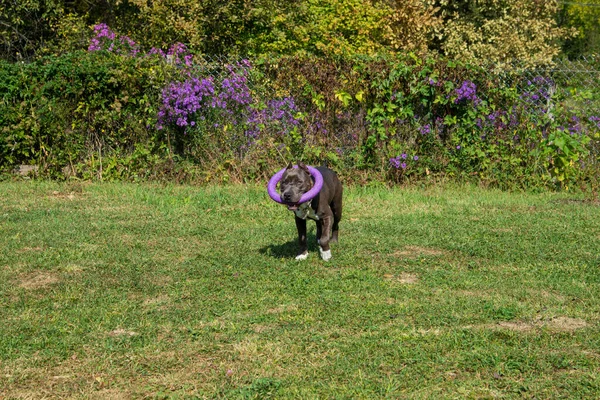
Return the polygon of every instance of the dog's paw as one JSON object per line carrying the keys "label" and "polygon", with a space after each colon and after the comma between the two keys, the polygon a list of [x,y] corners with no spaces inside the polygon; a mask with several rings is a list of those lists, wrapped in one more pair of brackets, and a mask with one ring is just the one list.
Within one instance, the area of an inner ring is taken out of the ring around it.
{"label": "dog's paw", "polygon": [[324,261],[328,261],[330,260],[332,256],[331,254],[331,250],[327,250],[327,251],[322,250],[322,248],[319,248],[320,255],[321,257]]}
{"label": "dog's paw", "polygon": [[306,260],[308,256],[308,252],[304,252],[306,253],[303,253],[295,257],[297,258],[294,259],[299,260]]}

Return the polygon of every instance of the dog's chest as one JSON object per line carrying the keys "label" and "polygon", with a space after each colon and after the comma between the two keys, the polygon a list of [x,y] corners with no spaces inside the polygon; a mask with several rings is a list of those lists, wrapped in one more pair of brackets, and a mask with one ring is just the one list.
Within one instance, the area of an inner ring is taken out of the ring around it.
{"label": "dog's chest", "polygon": [[309,218],[315,220],[319,220],[319,217],[314,209],[310,207],[310,203],[307,202],[300,205],[297,210],[293,211],[297,217],[301,219],[305,219]]}

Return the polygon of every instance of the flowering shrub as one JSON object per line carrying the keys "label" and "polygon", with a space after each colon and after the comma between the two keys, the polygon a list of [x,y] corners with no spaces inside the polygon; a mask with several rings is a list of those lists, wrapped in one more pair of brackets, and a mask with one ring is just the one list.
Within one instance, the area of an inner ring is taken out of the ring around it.
{"label": "flowering shrub", "polygon": [[[185,128],[184,131],[189,127],[194,127],[196,124],[195,118],[197,113],[202,107],[207,108],[216,106],[216,102],[213,96],[215,89],[213,79],[209,77],[206,79],[192,78],[186,81],[170,83],[162,92],[162,103],[158,115],[158,122],[156,126],[159,130],[164,128],[164,126],[172,123],[179,127]],[[199,119],[204,119],[204,116],[200,116]]]}
{"label": "flowering shrub", "polygon": [[95,27],[88,51],[43,58],[29,65],[0,64],[0,168],[7,168],[20,163],[37,163],[49,174],[60,175],[67,165],[74,174],[87,179],[143,179],[147,177],[208,180],[260,179],[271,175],[274,165],[297,159],[318,166],[324,161],[339,170],[359,172],[351,175],[397,182],[443,177],[460,180],[473,180],[500,187],[571,187],[576,183],[591,182],[599,176],[600,116],[592,111],[596,100],[584,91],[578,99],[562,97],[564,82],[542,75],[493,75],[483,69],[450,63],[442,59],[423,59],[413,56],[315,58],[298,56],[222,63],[195,59],[183,44],[148,51],[102,24]]}
{"label": "flowering shrub", "polygon": [[[216,82],[211,76],[204,78],[191,77],[182,82],[172,82],[162,92],[162,101],[157,117],[157,129],[162,130],[169,127],[174,128],[179,142],[188,136],[204,137],[209,132],[219,135],[227,135],[229,139],[226,146],[221,146],[220,151],[232,153],[241,158],[260,140],[261,133],[268,132],[275,134],[282,141],[299,125],[298,112],[294,99],[290,97],[269,100],[264,104],[254,97],[248,84],[248,78],[253,67],[247,59],[233,65],[228,63],[224,68],[227,73],[224,78]],[[194,141],[193,137],[186,142]],[[198,149],[187,149],[194,152]],[[203,143],[197,142],[201,147]]]}
{"label": "flowering shrub", "polygon": [[97,51],[104,50],[121,54],[127,54],[135,57],[139,52],[139,47],[132,39],[127,36],[117,36],[107,25],[102,23],[94,26],[93,30],[95,35],[90,39],[90,43],[88,47],[88,51]]}

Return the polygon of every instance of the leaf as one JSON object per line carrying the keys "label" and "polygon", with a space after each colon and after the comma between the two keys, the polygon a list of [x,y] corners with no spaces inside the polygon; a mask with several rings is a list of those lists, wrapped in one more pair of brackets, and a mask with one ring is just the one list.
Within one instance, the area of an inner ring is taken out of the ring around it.
{"label": "leaf", "polygon": [[357,93],[356,93],[355,97],[359,102],[363,102],[364,100],[364,90],[363,92],[362,90]]}

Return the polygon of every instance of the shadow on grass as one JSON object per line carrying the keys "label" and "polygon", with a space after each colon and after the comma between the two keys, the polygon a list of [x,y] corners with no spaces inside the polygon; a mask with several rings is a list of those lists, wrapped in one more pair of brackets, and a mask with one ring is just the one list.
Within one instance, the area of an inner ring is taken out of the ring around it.
{"label": "shadow on grass", "polygon": [[[296,238],[285,243],[268,245],[263,247],[259,250],[260,254],[270,256],[276,258],[295,258],[298,253],[299,247],[297,238]],[[318,248],[315,234],[307,234],[308,249],[309,253],[316,251],[318,252]]]}

